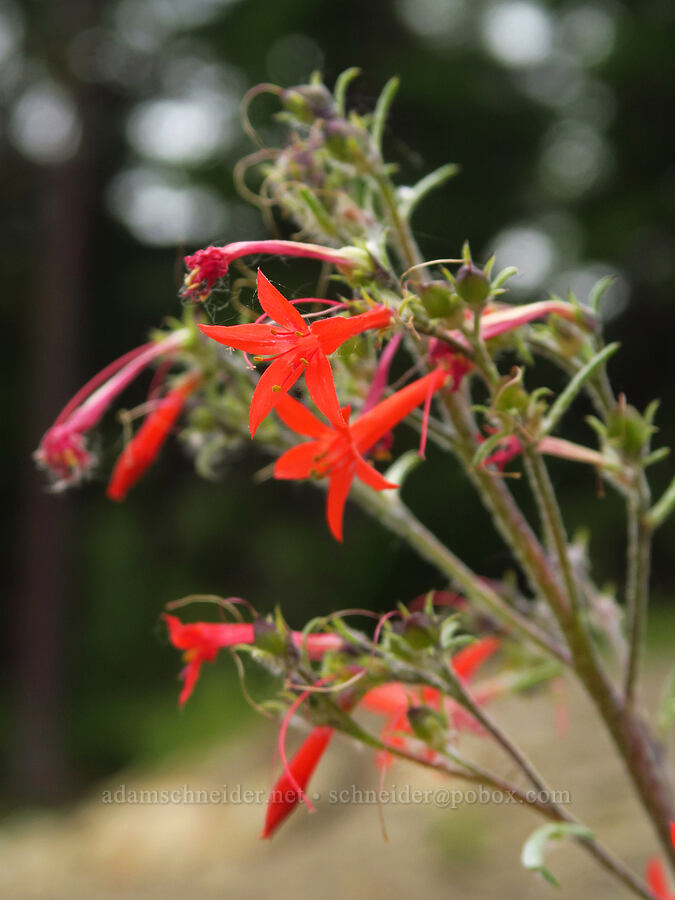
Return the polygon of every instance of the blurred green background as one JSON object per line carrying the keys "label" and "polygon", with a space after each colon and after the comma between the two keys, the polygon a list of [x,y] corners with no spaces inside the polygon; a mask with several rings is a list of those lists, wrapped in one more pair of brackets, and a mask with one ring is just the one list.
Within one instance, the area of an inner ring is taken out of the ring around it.
{"label": "blurred green background", "polygon": [[[350,93],[357,109],[367,111],[392,73],[402,77],[385,144],[404,185],[448,160],[462,164],[462,173],[420,209],[414,222],[421,247],[430,257],[455,256],[466,237],[480,260],[496,250],[499,264],[520,267],[512,295],[519,300],[572,289],[583,298],[598,276],[616,274],[604,310],[609,338],[624,343],[610,367],[616,384],[638,408],[661,396],[659,443],[675,444],[675,356],[670,352],[675,321],[675,117],[673,113],[675,6],[671,0],[560,2],[525,0],[342,0],[338,4],[305,0],[62,0],[58,3],[0,0],[0,133],[2,216],[0,224],[6,344],[0,390],[6,417],[0,478],[7,525],[3,554],[2,664],[6,687],[0,698],[5,779],[0,804],[8,809],[75,798],[96,780],[127,766],[152,762],[181,747],[203,747],[237,731],[249,715],[226,663],[208,672],[185,713],[176,712],[178,656],[167,644],[157,619],[165,603],[191,591],[247,596],[263,612],[280,602],[292,624],[346,605],[386,609],[443,582],[434,571],[354,509],[347,513],[347,540],[339,547],[323,526],[322,498],[308,489],[250,480],[265,460],[250,453],[231,459],[218,485],[200,483],[175,444],[121,507],[103,498],[106,471],[123,439],[111,416],[105,424],[100,478],[64,497],[46,494],[29,458],[42,433],[81,382],[142,339],[153,325],[178,311],[183,253],[208,243],[266,236],[256,211],[235,196],[232,165],[251,148],[239,125],[238,107],[243,91],[260,80],[295,85],[320,68],[329,84],[348,65],[364,70]],[[434,456],[411,480],[409,499],[427,522],[479,571],[498,576],[510,562],[467,484]],[[572,527],[589,523],[598,581],[621,578],[624,537],[621,505],[614,496],[598,497],[594,475],[563,466],[552,468]],[[654,565],[655,604],[672,611],[674,521],[657,535]],[[312,269],[270,262],[267,271],[292,292],[308,283]],[[668,461],[652,472],[657,496],[673,473]],[[581,404],[574,437],[592,442]],[[262,99],[251,114],[259,127],[274,107]],[[124,401],[128,407],[143,398],[143,384]]]}

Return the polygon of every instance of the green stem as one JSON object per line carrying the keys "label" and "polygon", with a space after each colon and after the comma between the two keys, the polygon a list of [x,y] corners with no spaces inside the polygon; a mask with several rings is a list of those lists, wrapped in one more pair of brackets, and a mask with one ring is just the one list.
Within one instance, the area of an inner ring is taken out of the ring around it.
{"label": "green stem", "polygon": [[390,180],[382,172],[374,171],[373,176],[378,186],[390,225],[395,235],[398,253],[406,269],[419,265],[424,261],[412,235],[409,224],[403,217],[400,212],[395,190]]}
{"label": "green stem", "polygon": [[524,446],[523,451],[528,467],[534,494],[538,504],[543,525],[555,552],[570,603],[570,615],[580,616],[580,603],[578,586],[570,563],[567,537],[561,511],[545,464],[540,454],[532,446]]}
{"label": "green stem", "polygon": [[627,511],[628,519],[627,575],[626,598],[626,621],[629,644],[629,654],[625,673],[624,690],[625,701],[628,706],[633,705],[642,650],[644,630],[647,616],[649,588],[649,576],[651,549],[651,530],[647,517],[650,500],[649,490],[644,473],[640,472],[634,494],[629,498]]}
{"label": "green stem", "polygon": [[669,821],[675,821],[674,791],[671,777],[662,747],[657,743],[639,711],[627,708],[598,659],[589,637],[578,615],[570,614],[572,607],[548,561],[546,555],[503,482],[484,469],[473,467],[472,462],[477,447],[473,419],[460,397],[446,394],[446,402],[457,436],[458,454],[505,540],[521,563],[533,587],[546,599],[560,626],[572,656],[574,669],[607,727],[622,758],[644,808],[652,822],[664,851],[675,870],[675,849],[670,838]]}
{"label": "green stem", "polygon": [[377,493],[355,481],[350,494],[356,502],[390,530],[399,535],[423,557],[431,563],[464,591],[468,599],[488,608],[504,622],[527,637],[542,649],[568,665],[570,657],[567,651],[529,619],[511,607],[484,581],[473,572],[426,528],[395,495],[382,492]]}

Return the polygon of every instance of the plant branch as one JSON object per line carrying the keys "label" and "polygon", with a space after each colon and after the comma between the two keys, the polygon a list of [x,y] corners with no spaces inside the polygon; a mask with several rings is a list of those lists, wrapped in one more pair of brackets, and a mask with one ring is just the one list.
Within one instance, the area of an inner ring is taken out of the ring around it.
{"label": "plant branch", "polygon": [[651,530],[647,517],[650,500],[649,490],[644,473],[637,473],[637,485],[627,504],[628,530],[626,604],[626,622],[629,645],[629,654],[625,673],[624,690],[625,703],[629,706],[633,703],[637,683],[644,631],[647,616],[649,589],[649,576],[651,549]]}
{"label": "plant branch", "polygon": [[529,619],[506,603],[486,582],[482,580],[430,532],[395,495],[375,492],[355,481],[350,495],[363,508],[389,529],[400,536],[424,558],[434,565],[463,591],[469,599],[489,609],[504,622],[528,638],[539,647],[565,664],[569,664],[570,657],[567,651]]}

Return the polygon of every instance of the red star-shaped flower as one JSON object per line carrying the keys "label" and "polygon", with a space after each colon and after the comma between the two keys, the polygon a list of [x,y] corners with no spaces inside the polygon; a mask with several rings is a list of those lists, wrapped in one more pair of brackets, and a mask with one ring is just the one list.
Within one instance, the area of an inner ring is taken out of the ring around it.
{"label": "red star-shaped flower", "polygon": [[364,455],[385,434],[443,384],[448,376],[444,368],[438,368],[393,394],[369,410],[350,425],[348,408],[344,408],[345,421],[329,426],[321,422],[300,403],[284,394],[277,403],[277,413],[293,431],[314,439],[298,445],[285,452],[275,463],[274,476],[279,479],[302,479],[314,476],[329,478],[327,505],[327,519],[330,530],[337,540],[342,540],[342,524],[344,508],[353,479],[357,477],[371,488],[378,491],[398,486],[388,481],[364,459]]}
{"label": "red star-shaped flower", "polygon": [[390,323],[391,313],[384,307],[377,307],[365,313],[351,317],[337,316],[321,320],[309,325],[294,306],[258,271],[257,283],[259,300],[264,311],[274,324],[266,323],[226,326],[199,325],[201,331],[209,337],[227,346],[239,349],[270,361],[268,368],[260,377],[253,396],[249,414],[250,431],[253,436],[260,423],[277,404],[280,397],[287,392],[304,372],[307,388],[318,409],[334,424],[343,421],[328,356],[350,337],[372,328],[384,328]]}

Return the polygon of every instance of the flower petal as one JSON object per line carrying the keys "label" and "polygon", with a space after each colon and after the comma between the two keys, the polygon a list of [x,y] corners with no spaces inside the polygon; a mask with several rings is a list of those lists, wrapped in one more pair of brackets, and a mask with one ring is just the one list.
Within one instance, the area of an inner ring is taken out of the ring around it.
{"label": "flower petal", "polygon": [[423,377],[416,380],[387,398],[358,418],[352,426],[352,435],[360,453],[364,453],[386,433],[424,401],[430,389],[435,391],[441,387],[447,378],[447,373],[440,367]]}
{"label": "flower petal", "polygon": [[285,424],[295,432],[304,436],[318,438],[327,435],[331,430],[299,402],[283,393],[279,398],[276,405],[276,412]]}
{"label": "flower petal", "polygon": [[199,678],[201,667],[203,660],[199,657],[194,657],[185,667],[181,672],[180,677],[183,681],[183,686],[180,692],[178,701],[181,708],[190,697]]}
{"label": "flower petal", "polygon": [[304,792],[317,765],[321,759],[334,733],[330,726],[317,726],[312,730],[290,762],[288,767],[289,771],[284,771],[276,783],[269,796],[265,822],[261,837],[269,838],[299,803],[302,795],[297,786]]}
{"label": "flower petal", "polygon": [[292,348],[297,343],[296,339],[273,334],[269,324],[250,324],[230,326],[204,325],[200,323],[199,330],[208,337],[226,346],[241,350],[255,355],[278,355]]}
{"label": "flower petal", "polygon": [[317,441],[310,441],[298,445],[289,449],[278,458],[274,467],[274,477],[280,479],[300,479],[309,478],[316,468],[316,460],[321,450],[321,443]]}
{"label": "flower petal", "polygon": [[258,268],[257,279],[257,287],[260,304],[269,317],[276,322],[294,332],[305,334],[309,333],[309,327],[298,311],[269,281]]}
{"label": "flower petal", "polygon": [[302,373],[302,366],[294,364],[294,357],[290,354],[285,354],[274,359],[259,379],[251,401],[249,412],[249,426],[252,437],[259,425],[277,404],[281,396],[292,387]]}
{"label": "flower petal", "polygon": [[387,327],[391,320],[391,311],[382,305],[362,314],[350,317],[336,316],[318,321],[312,327],[312,332],[317,335],[322,348],[328,356],[349,338],[372,328],[382,329]]}
{"label": "flower petal", "polygon": [[305,369],[305,381],[309,394],[319,410],[328,418],[330,422],[338,426],[345,424],[338,400],[331,367],[327,358],[321,350],[317,350],[310,358]]}
{"label": "flower petal", "polygon": [[330,531],[337,540],[343,542],[343,517],[346,500],[354,478],[354,466],[346,465],[331,472],[327,498],[326,516]]}
{"label": "flower petal", "polygon": [[356,470],[356,476],[368,486],[377,491],[396,488],[400,486],[390,482],[379,472],[371,465],[361,458],[357,461]]}
{"label": "flower petal", "polygon": [[481,665],[496,652],[500,645],[499,638],[488,636],[477,641],[459,650],[452,658],[452,669],[461,681],[469,680]]}

